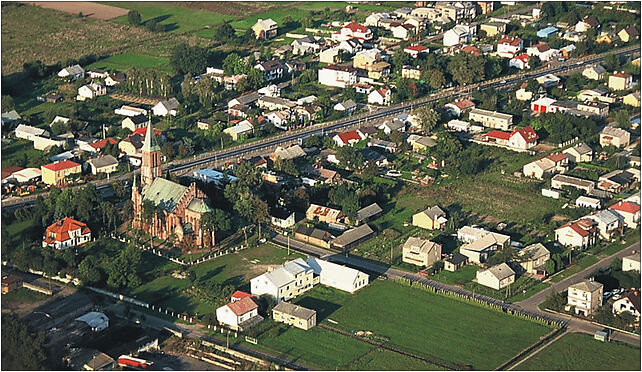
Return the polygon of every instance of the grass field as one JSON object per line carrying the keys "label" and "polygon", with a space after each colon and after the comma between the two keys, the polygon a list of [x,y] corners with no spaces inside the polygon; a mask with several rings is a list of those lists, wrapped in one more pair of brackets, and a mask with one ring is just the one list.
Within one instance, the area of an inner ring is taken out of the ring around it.
{"label": "grass field", "polygon": [[467,265],[454,272],[451,272],[444,270],[440,272],[433,276],[429,277],[429,279],[433,279],[440,282],[450,284],[461,284],[470,283],[475,277],[479,267],[472,265]]}
{"label": "grass field", "polygon": [[153,68],[169,72],[171,72],[171,68],[169,63],[169,59],[165,58],[133,53],[124,53],[122,54],[114,55],[102,60],[96,62],[87,66],[88,69],[92,69],[96,68],[101,69],[105,69],[121,71],[127,71],[130,67],[145,68]]}
{"label": "grass field", "polygon": [[598,260],[595,256],[591,255],[587,255],[576,262],[572,266],[551,278],[551,281],[556,283],[583,270],[584,269],[598,262]]}
{"label": "grass field", "polygon": [[[391,281],[376,281],[353,295],[319,285],[294,302],[317,311],[317,321],[348,331],[368,330],[380,337],[388,338],[390,344],[405,350],[419,354],[435,360],[452,364],[469,365],[476,369],[493,369],[550,331],[547,327],[497,312],[462,303],[458,301],[399,284]],[[493,353],[485,352],[492,347]],[[329,318],[339,324],[330,323]]]}
{"label": "grass field", "polygon": [[15,139],[9,144],[2,144],[2,159],[1,163],[3,168],[10,165],[16,165],[25,154],[29,162],[32,159],[41,157],[43,154],[43,152],[33,148],[33,144],[31,141],[20,139]]}
{"label": "grass field", "polygon": [[133,46],[137,46],[137,52],[150,49],[159,50],[159,42],[167,39],[166,35],[154,34],[142,29],[120,25],[113,22],[99,20],[86,17],[80,18],[75,15],[29,5],[16,3],[7,3],[1,8],[2,22],[2,75],[20,71],[24,62],[39,60],[46,64],[63,63],[68,59],[72,59],[91,54],[101,55],[110,54]]}
{"label": "grass field", "polygon": [[640,348],[636,348],[627,344],[619,343],[614,341],[605,343],[595,340],[590,335],[580,334],[567,334],[523,363],[516,367],[517,370],[630,370],[640,371]]}
{"label": "grass field", "polygon": [[10,302],[25,303],[30,303],[42,301],[50,298],[50,296],[24,288],[19,288],[14,290],[7,294],[2,294],[2,301]]}

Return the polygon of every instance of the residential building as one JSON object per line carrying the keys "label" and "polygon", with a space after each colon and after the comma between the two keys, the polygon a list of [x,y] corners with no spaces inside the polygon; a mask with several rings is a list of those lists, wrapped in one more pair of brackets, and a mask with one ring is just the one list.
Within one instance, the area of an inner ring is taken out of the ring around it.
{"label": "residential building", "polygon": [[529,47],[526,49],[526,53],[530,56],[534,56],[538,57],[541,61],[545,62],[550,60],[556,58],[559,53],[558,49],[553,49],[545,42],[539,42],[539,43]]}
{"label": "residential building", "polygon": [[380,206],[376,203],[373,203],[361,209],[356,212],[356,219],[357,221],[362,222],[368,220],[368,219],[378,215],[383,211]]}
{"label": "residential building", "polygon": [[163,116],[163,117],[168,115],[175,116],[177,115],[177,111],[180,107],[180,104],[176,98],[173,97],[167,100],[159,101],[152,109],[153,114],[156,116]]}
{"label": "residential building", "polygon": [[480,31],[484,31],[485,32],[487,37],[491,38],[499,34],[502,34],[506,32],[506,25],[505,23],[497,22],[488,22],[490,23],[485,23],[480,25]]}
{"label": "residential building", "polygon": [[617,213],[613,211],[609,210],[601,210],[584,217],[594,221],[597,225],[599,236],[603,239],[610,240],[613,234],[621,231],[623,224],[623,218]]}
{"label": "residential building", "polygon": [[66,249],[81,246],[91,241],[91,232],[85,223],[76,220],[68,217],[66,217],[55,222],[46,228],[46,230],[42,245],[44,247],[50,247],[58,249]]}
{"label": "residential building", "polygon": [[369,148],[370,147],[375,147],[380,148],[387,151],[391,153],[395,153],[397,150],[397,144],[393,142],[379,139],[375,138],[369,140],[367,144]]}
{"label": "residential building", "polygon": [[589,146],[582,142],[562,151],[562,153],[568,156],[570,161],[574,163],[591,162],[593,158],[593,150]]}
{"label": "residential building", "polygon": [[578,32],[585,32],[589,30],[590,29],[596,29],[600,26],[596,18],[590,15],[587,15],[575,25],[575,31]]}
{"label": "residential building", "polygon": [[315,276],[319,278],[319,282],[320,284],[344,291],[349,293],[353,293],[369,284],[369,278],[368,274],[352,268],[334,263],[324,260],[312,257],[308,257],[306,260],[307,265],[312,268]]}
{"label": "residential building", "polygon": [[367,224],[363,224],[358,227],[350,229],[344,232],[339,236],[331,240],[330,244],[332,248],[345,251],[369,239],[374,235],[374,231]]}
{"label": "residential building", "polygon": [[457,45],[462,44],[469,43],[473,38],[476,34],[476,26],[465,24],[460,24],[449,30],[444,33],[443,38],[443,45],[448,47]]}
{"label": "residential building", "polygon": [[460,253],[468,258],[469,262],[480,264],[486,261],[492,254],[498,250],[506,248],[510,245],[510,236],[492,232],[481,230],[477,232],[481,236],[475,239],[470,242],[465,244],[460,247]]}
{"label": "residential building", "polygon": [[552,36],[557,33],[559,29],[553,26],[549,26],[544,28],[537,31],[537,37],[543,38],[547,38]]}
{"label": "residential building", "polygon": [[582,73],[583,76],[589,79],[594,80],[600,80],[606,77],[607,72],[605,68],[599,64],[594,64],[596,65],[589,66],[584,69]]}
{"label": "residential building", "polygon": [[506,287],[515,282],[515,272],[505,263],[501,263],[501,264],[493,266],[487,269],[478,271],[476,274],[476,279],[477,283],[494,289],[499,290]]}
{"label": "residential building", "polygon": [[529,125],[527,127],[515,130],[511,133],[508,142],[508,146],[512,148],[523,150],[527,150],[537,145],[539,137],[533,129]]}
{"label": "residential building", "polygon": [[347,40],[353,38],[360,39],[358,40],[368,41],[373,39],[373,34],[371,30],[366,26],[365,26],[353,21],[343,26],[339,32],[332,35],[332,38],[339,41]]}
{"label": "residential building", "polygon": [[258,313],[258,306],[251,297],[244,297],[240,299],[229,303],[216,309],[216,318],[218,323],[233,330],[246,330],[263,319]]}
{"label": "residential building", "polygon": [[259,63],[253,67],[263,72],[264,74],[265,81],[269,82],[275,80],[282,78],[285,70],[285,68],[281,62],[277,60],[273,59],[271,60]]}
{"label": "residential building", "polygon": [[633,85],[633,78],[631,74],[622,72],[618,72],[609,76],[608,85],[609,89],[616,90],[624,90],[631,89]]}
{"label": "residential building", "polygon": [[627,147],[630,143],[630,133],[624,129],[619,128],[612,126],[606,126],[600,133],[599,142],[602,147],[608,146],[621,147]]}
{"label": "residential building", "polygon": [[390,104],[391,96],[391,91],[389,87],[385,87],[380,89],[372,91],[368,96],[368,104],[388,105]]}
{"label": "residential building", "polygon": [[206,169],[200,169],[193,172],[192,177],[205,183],[213,183],[219,186],[223,186],[229,182],[237,180],[237,177],[220,172],[214,169],[204,168]]}
{"label": "residential building", "polygon": [[640,272],[641,265],[640,260],[641,255],[640,252],[635,252],[634,250],[631,255],[623,257],[622,260],[622,271],[635,271]]}
{"label": "residential building", "polygon": [[558,77],[552,74],[546,74],[546,75],[536,78],[536,80],[541,87],[546,88],[559,87],[561,84],[561,79]]}
{"label": "residential building", "polygon": [[10,123],[15,121],[21,119],[21,117],[16,110],[10,110],[12,111],[3,112],[1,116],[1,121],[2,125]]}
{"label": "residential building", "polygon": [[314,228],[309,227],[304,225],[299,225],[296,230],[294,234],[295,239],[301,240],[308,243],[325,248],[330,248],[330,242],[334,237],[328,232],[320,229]]}
{"label": "residential building", "polygon": [[597,102],[610,103],[608,104],[617,102],[617,97],[609,92],[606,88],[595,88],[593,89],[588,89],[581,91],[578,95],[578,99],[581,101]]}
{"label": "residential building", "polygon": [[402,68],[401,72],[402,74],[402,78],[412,79],[419,80],[421,77],[421,68],[418,66],[413,66],[404,65]]}
{"label": "residential building", "polygon": [[274,321],[283,323],[305,330],[312,328],[316,325],[316,311],[302,307],[302,306],[292,304],[288,302],[282,301],[277,304],[272,310],[272,314]]}
{"label": "residential building", "polygon": [[430,267],[437,261],[441,259],[442,248],[440,244],[424,239],[417,237],[409,237],[403,245],[402,248],[402,258],[403,262],[409,263],[417,266]]}
{"label": "residential building", "polygon": [[60,161],[62,162],[53,163],[41,166],[41,170],[42,180],[45,184],[50,185],[58,185],[63,184],[66,178],[67,177],[74,174],[80,174],[82,170],[81,169],[81,165],[70,160]]}
{"label": "residential building", "polygon": [[523,50],[523,40],[518,37],[514,36],[504,36],[497,42],[497,54],[501,57],[508,58],[512,58],[521,51]]}
{"label": "residential building", "polygon": [[640,98],[640,92],[633,92],[623,97],[623,103],[630,106],[637,107],[639,108],[641,103]]}
{"label": "residential building", "polygon": [[61,77],[66,78],[70,78],[71,80],[75,80],[79,78],[84,78],[85,76],[85,72],[83,68],[79,65],[77,64],[72,66],[66,67],[62,69],[58,72],[58,76]]}
{"label": "residential building", "polygon": [[636,203],[629,201],[619,201],[615,204],[610,206],[608,209],[615,212],[623,217],[624,225],[625,226],[631,229],[636,229],[640,221],[640,205]]}
{"label": "residential building", "polygon": [[318,70],[318,82],[323,85],[332,86],[343,88],[354,85],[357,81],[357,69],[351,66],[328,65]]}
{"label": "residential building", "polygon": [[470,111],[469,118],[470,120],[482,123],[486,127],[503,130],[508,130],[512,126],[513,120],[513,116],[509,114],[500,113],[495,111],[491,111],[475,108]]}
{"label": "residential building", "polygon": [[549,250],[545,246],[540,243],[536,243],[530,245],[519,251],[518,256],[518,261],[520,265],[528,274],[542,276],[546,275],[545,263],[550,259],[551,255]]}
{"label": "residential building", "polygon": [[114,110],[114,113],[119,115],[132,117],[141,115],[143,116],[147,116],[147,110],[141,107],[139,107],[132,105],[124,105]]}
{"label": "residential building", "polygon": [[210,130],[215,128],[215,126],[222,123],[213,119],[199,119],[197,122],[197,128],[201,130]]}
{"label": "residential building", "polygon": [[523,174],[528,177],[540,179],[543,179],[545,174],[552,174],[562,172],[568,170],[568,158],[565,154],[557,153],[527,164],[523,168]]}
{"label": "residential building", "polygon": [[78,94],[76,100],[83,101],[87,99],[92,99],[97,97],[102,96],[107,94],[106,86],[96,82],[92,82],[92,83],[84,85],[78,88]]}
{"label": "residential building", "polygon": [[310,35],[308,35],[302,38],[296,39],[291,43],[292,49],[292,53],[295,55],[304,55],[312,53],[318,53],[320,50],[322,45],[325,44],[325,39],[321,37],[317,37]]}
{"label": "residential building", "polygon": [[270,213],[271,224],[280,228],[287,229],[295,225],[295,213],[286,210],[282,208],[273,208]]}
{"label": "residential building", "polygon": [[113,87],[126,81],[126,75],[123,73],[116,72],[114,73],[110,73],[105,79],[105,85],[109,87]]}
{"label": "residential building", "polygon": [[223,132],[229,135],[235,141],[237,141],[244,136],[247,136],[253,133],[254,127],[248,120],[244,120],[231,127],[224,129]]}
{"label": "residential building", "polygon": [[577,221],[570,222],[560,227],[555,230],[555,238],[558,243],[564,246],[583,249],[584,249],[596,243],[597,237],[597,223],[587,218],[584,218]]}
{"label": "residential building", "polygon": [[137,129],[147,127],[149,119],[142,114],[135,116],[129,116],[122,120],[121,124],[122,128],[126,128],[133,132]]}
{"label": "residential building", "polygon": [[568,176],[559,174],[554,176],[551,180],[551,187],[555,189],[561,190],[565,187],[571,187],[583,191],[587,194],[589,194],[594,190],[595,184],[593,181],[583,179],[576,177]]}
{"label": "residential building", "polygon": [[576,200],[575,205],[579,207],[582,207],[594,209],[600,209],[601,207],[601,203],[599,199],[589,197],[585,196],[579,196]]}
{"label": "residential building", "polygon": [[448,271],[453,272],[457,270],[466,265],[468,261],[468,257],[463,255],[459,253],[455,253],[449,258],[444,260],[444,270]]}
{"label": "residential building", "polygon": [[621,297],[613,302],[612,309],[614,314],[620,314],[624,312],[628,312],[634,316],[639,322],[641,310],[640,293],[639,289],[635,289],[627,292]]}
{"label": "residential building", "polygon": [[267,40],[276,37],[278,32],[278,24],[271,19],[258,19],[256,23],[251,28],[257,40],[258,39]]}
{"label": "residential building", "polygon": [[391,28],[392,33],[394,38],[400,39],[403,40],[408,40],[414,35],[416,31],[415,27],[409,24],[400,24],[402,25],[395,26]]}
{"label": "residential building", "polygon": [[333,139],[337,146],[342,147],[346,145],[352,146],[356,143],[366,138],[360,131],[356,130],[351,130],[351,131],[340,133],[334,136]]}
{"label": "residential building", "polygon": [[620,39],[621,40],[625,43],[629,42],[630,41],[639,39],[640,33],[638,29],[634,26],[629,26],[619,31],[617,35]]}
{"label": "residential building", "polygon": [[93,175],[100,173],[104,173],[109,174],[117,171],[118,165],[119,163],[117,159],[111,155],[107,155],[94,158],[90,159],[86,162],[90,168]]}
{"label": "residential building", "polygon": [[406,131],[405,123],[400,120],[394,119],[391,121],[386,121],[377,127],[379,129],[383,130],[385,134],[389,135],[393,132],[395,131],[404,132]]}
{"label": "residential building", "polygon": [[567,303],[568,308],[574,307],[575,308],[574,312],[579,315],[586,316],[590,315],[600,306],[602,306],[603,300],[603,285],[598,282],[586,280],[581,281],[581,282],[568,286]]}
{"label": "residential building", "polygon": [[34,127],[29,125],[19,124],[14,131],[16,138],[26,139],[33,142],[36,137],[49,137],[49,132],[43,129]]}
{"label": "residential building", "polygon": [[340,51],[342,50],[337,47],[333,47],[324,50],[319,53],[319,63],[335,64],[339,62],[340,62]]}
{"label": "residential building", "polygon": [[449,103],[444,106],[453,116],[459,117],[466,112],[475,108],[476,106],[474,102],[469,99],[462,99],[460,100],[456,100]]}
{"label": "residential building", "polygon": [[447,221],[446,214],[439,206],[435,205],[425,210],[420,212],[413,215],[412,220],[412,225],[426,229],[433,230],[438,230],[444,228]]}
{"label": "residential building", "polygon": [[411,145],[413,151],[417,152],[436,146],[437,142],[432,138],[427,136],[422,136],[413,134],[407,137],[407,143]]}
{"label": "residential building", "polygon": [[279,267],[258,276],[250,280],[251,294],[256,296],[267,295],[272,296],[278,302],[290,300],[312,288],[314,284],[313,277],[313,270],[307,265],[303,259],[299,258],[288,262]]}
{"label": "residential building", "polygon": [[356,110],[357,106],[355,102],[351,99],[350,100],[344,101],[336,104],[333,108],[336,111],[340,111],[348,113],[346,114],[351,114]]}
{"label": "residential building", "polygon": [[340,210],[327,207],[315,204],[311,204],[306,212],[306,218],[309,220],[313,220],[318,219],[319,222],[332,223],[338,223],[344,218],[344,214]]}
{"label": "residential building", "polygon": [[509,67],[514,67],[521,70],[526,69],[530,69],[531,67],[529,63],[529,58],[528,54],[524,53],[512,57],[509,61]]}
{"label": "residential building", "polygon": [[405,48],[404,47],[404,52],[410,54],[413,58],[417,58],[420,54],[425,53],[429,53],[429,48],[426,47],[422,45],[412,45]]}

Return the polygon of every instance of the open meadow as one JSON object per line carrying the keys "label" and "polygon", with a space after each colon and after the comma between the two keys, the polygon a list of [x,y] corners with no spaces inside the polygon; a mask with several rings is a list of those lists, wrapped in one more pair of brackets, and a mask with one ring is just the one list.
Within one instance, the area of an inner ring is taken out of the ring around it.
{"label": "open meadow", "polygon": [[594,339],[591,335],[570,333],[565,335],[515,368],[517,370],[629,370],[640,371],[640,348],[636,348],[630,345],[613,341],[605,343]]}

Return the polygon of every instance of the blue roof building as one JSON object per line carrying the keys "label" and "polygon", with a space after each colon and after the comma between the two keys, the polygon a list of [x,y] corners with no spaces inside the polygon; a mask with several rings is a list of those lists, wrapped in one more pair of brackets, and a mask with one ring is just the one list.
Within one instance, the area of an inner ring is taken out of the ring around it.
{"label": "blue roof building", "polygon": [[553,26],[548,26],[548,27],[541,29],[538,31],[537,32],[537,36],[541,38],[547,38],[553,35],[559,31],[559,29]]}

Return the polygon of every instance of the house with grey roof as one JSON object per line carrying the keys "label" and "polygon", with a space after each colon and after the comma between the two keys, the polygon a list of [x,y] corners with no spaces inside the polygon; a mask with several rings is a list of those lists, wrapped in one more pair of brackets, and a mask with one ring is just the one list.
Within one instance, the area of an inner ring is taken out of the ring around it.
{"label": "house with grey roof", "polygon": [[67,78],[67,77],[73,79],[71,80],[75,80],[79,78],[83,78],[85,76],[85,72],[84,69],[79,65],[77,64],[72,66],[66,67],[62,69],[58,72],[58,76],[60,77]]}
{"label": "house with grey roof", "polygon": [[344,250],[344,251],[353,247],[371,238],[375,234],[371,227],[367,223],[360,226],[346,231],[335,239],[331,240],[331,247],[335,249]]}
{"label": "house with grey roof", "polygon": [[506,287],[511,284],[515,282],[515,272],[505,263],[501,263],[501,264],[493,266],[487,269],[478,271],[476,274],[476,279],[477,283],[494,289],[499,290]]}
{"label": "house with grey roof", "polygon": [[357,211],[356,215],[356,219],[359,221],[364,221],[381,213],[382,209],[377,203],[373,203]]}
{"label": "house with grey roof", "polygon": [[606,210],[601,210],[587,216],[585,218],[589,219],[597,223],[599,235],[602,239],[610,240],[612,236],[623,228],[623,218],[617,213],[608,209],[604,209]]}
{"label": "house with grey roof", "polygon": [[117,159],[111,155],[107,155],[94,158],[90,159],[86,162],[86,166],[90,168],[93,175],[100,173],[104,173],[108,174],[112,173],[116,171],[119,163]]}
{"label": "house with grey roof", "polygon": [[21,117],[16,110],[12,110],[7,112],[2,113],[1,117],[1,121],[2,125],[13,122],[17,120],[21,119]]}
{"label": "house with grey roof", "polygon": [[541,243],[536,243],[530,245],[519,251],[518,256],[518,261],[521,267],[529,274],[542,276],[546,275],[545,264],[551,257],[550,251]]}
{"label": "house with grey roof", "polygon": [[288,302],[282,301],[277,304],[272,310],[272,314],[274,321],[284,323],[304,330],[308,330],[316,325],[316,311],[314,310],[308,309],[299,305],[292,304]]}
{"label": "house with grey roof", "polygon": [[166,115],[177,116],[177,111],[181,106],[176,98],[173,97],[167,100],[159,101],[152,109],[153,114],[156,116],[168,116]]}
{"label": "house with grey roof", "polygon": [[267,295],[271,296],[278,302],[289,300],[312,288],[315,283],[314,280],[313,271],[303,259],[297,258],[254,278],[250,280],[251,293],[256,296]]}

